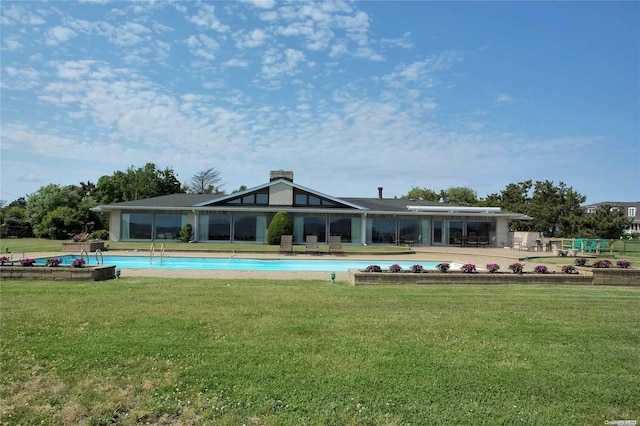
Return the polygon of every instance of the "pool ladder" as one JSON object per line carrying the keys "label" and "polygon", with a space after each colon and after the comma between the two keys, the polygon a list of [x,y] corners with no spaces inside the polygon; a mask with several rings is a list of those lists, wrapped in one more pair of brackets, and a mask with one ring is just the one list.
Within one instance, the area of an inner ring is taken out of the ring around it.
{"label": "pool ladder", "polygon": [[[96,264],[104,264],[104,258],[103,253],[101,249],[96,249],[95,254]],[[87,249],[83,248],[80,253],[79,257],[85,260],[86,264],[89,265],[90,263],[90,257],[89,253]]]}
{"label": "pool ladder", "polygon": [[[153,259],[155,255],[155,251],[156,251],[154,243],[151,243],[150,252],[150,264],[154,263],[153,262]],[[164,243],[162,243],[160,249],[160,263],[162,264],[165,252],[165,248]]]}

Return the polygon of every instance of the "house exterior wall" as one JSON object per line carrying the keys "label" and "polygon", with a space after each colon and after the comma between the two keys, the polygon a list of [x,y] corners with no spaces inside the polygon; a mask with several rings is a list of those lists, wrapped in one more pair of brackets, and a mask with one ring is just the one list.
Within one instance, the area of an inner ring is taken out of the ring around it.
{"label": "house exterior wall", "polygon": [[269,188],[269,206],[291,206],[293,203],[293,188],[288,185],[280,183],[274,185]]}
{"label": "house exterior wall", "polygon": [[491,243],[496,245],[494,247],[510,247],[509,236],[509,220],[505,218],[497,218],[496,227],[496,241]]}
{"label": "house exterior wall", "polygon": [[112,241],[119,241],[121,233],[121,216],[122,210],[114,210],[110,212],[109,219],[109,239]]}

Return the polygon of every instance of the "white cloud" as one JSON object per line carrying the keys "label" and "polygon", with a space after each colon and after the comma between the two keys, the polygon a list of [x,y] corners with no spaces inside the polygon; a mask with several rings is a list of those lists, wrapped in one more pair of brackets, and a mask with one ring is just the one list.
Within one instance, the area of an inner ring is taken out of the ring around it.
{"label": "white cloud", "polygon": [[29,90],[40,85],[42,81],[42,73],[34,68],[27,66],[17,65],[15,66],[6,66],[2,68],[2,78],[0,81],[0,87],[4,90],[20,91]]}
{"label": "white cloud", "polygon": [[254,29],[248,32],[241,31],[233,35],[236,39],[236,47],[241,48],[249,47],[252,48],[258,47],[263,45],[268,36],[264,30],[260,29]]}
{"label": "white cloud", "polygon": [[195,56],[211,61],[215,59],[216,53],[220,47],[220,44],[215,40],[204,34],[200,34],[198,35],[192,35],[184,42],[188,47],[190,52]]}
{"label": "white cloud", "polygon": [[229,31],[229,26],[222,24],[219,19],[215,15],[215,6],[210,5],[206,4],[201,4],[197,14],[188,18],[189,21],[201,27],[214,30],[223,33]]}
{"label": "white cloud", "polygon": [[507,93],[501,93],[496,96],[495,102],[498,104],[509,104],[514,102],[514,100],[513,96]]}
{"label": "white cloud", "polygon": [[47,22],[40,15],[38,11],[34,11],[28,10],[20,4],[10,4],[10,6],[2,6],[2,12],[0,15],[0,23],[3,25],[13,25],[34,26],[43,25]]}
{"label": "white cloud", "polygon": [[47,36],[46,44],[51,45],[57,45],[62,44],[75,37],[78,34],[70,28],[59,26],[55,26],[47,31]]}
{"label": "white cloud", "polygon": [[233,58],[223,63],[223,66],[228,67],[243,68],[249,66],[249,62],[245,60],[237,58]]}
{"label": "white cloud", "polygon": [[252,5],[257,8],[262,9],[272,9],[275,5],[276,4],[275,0],[243,0],[247,3]]}
{"label": "white cloud", "polygon": [[20,36],[16,34],[10,34],[6,35],[2,38],[3,48],[9,51],[15,51],[20,49],[24,46],[22,42],[20,40]]}
{"label": "white cloud", "polygon": [[415,45],[411,42],[409,38],[411,33],[407,32],[401,37],[394,38],[388,39],[390,38],[384,38],[380,40],[380,44],[384,46],[399,47],[405,49],[410,49]]}
{"label": "white cloud", "polygon": [[297,73],[299,64],[305,60],[305,56],[303,52],[289,48],[281,52],[274,50],[269,50],[263,55],[262,76],[266,79],[270,79],[280,77],[282,74],[291,76]]}

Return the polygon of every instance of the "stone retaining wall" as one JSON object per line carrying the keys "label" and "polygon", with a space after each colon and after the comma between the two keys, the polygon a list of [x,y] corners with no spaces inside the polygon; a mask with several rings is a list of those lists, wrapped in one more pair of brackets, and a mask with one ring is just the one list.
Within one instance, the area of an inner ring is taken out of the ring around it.
{"label": "stone retaining wall", "polygon": [[62,242],[62,251],[68,253],[76,253],[78,254],[85,250],[88,252],[94,252],[99,249],[104,251],[104,241],[88,241],[84,242]]}
{"label": "stone retaining wall", "polygon": [[116,278],[115,274],[116,266],[112,265],[87,266],[80,268],[65,266],[52,267],[37,265],[28,267],[24,267],[20,265],[14,265],[10,266],[0,266],[0,280],[67,280],[90,281],[98,281]]}
{"label": "stone retaining wall", "polygon": [[349,270],[350,282],[354,285],[435,284],[534,284],[597,285],[617,285],[640,286],[640,269],[617,269],[580,268],[576,267],[578,274],[552,273],[547,274],[527,273],[523,274],[503,273],[492,273],[432,272],[415,273],[403,272],[396,273],[384,272],[376,273],[364,272],[354,269]]}

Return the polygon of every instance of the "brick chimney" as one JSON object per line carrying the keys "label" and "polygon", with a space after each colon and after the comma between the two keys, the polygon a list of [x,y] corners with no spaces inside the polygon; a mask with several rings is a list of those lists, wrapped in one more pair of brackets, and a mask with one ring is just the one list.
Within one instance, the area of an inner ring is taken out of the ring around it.
{"label": "brick chimney", "polygon": [[281,169],[279,170],[274,170],[270,171],[270,182],[279,179],[284,179],[293,182],[293,171],[286,171]]}

